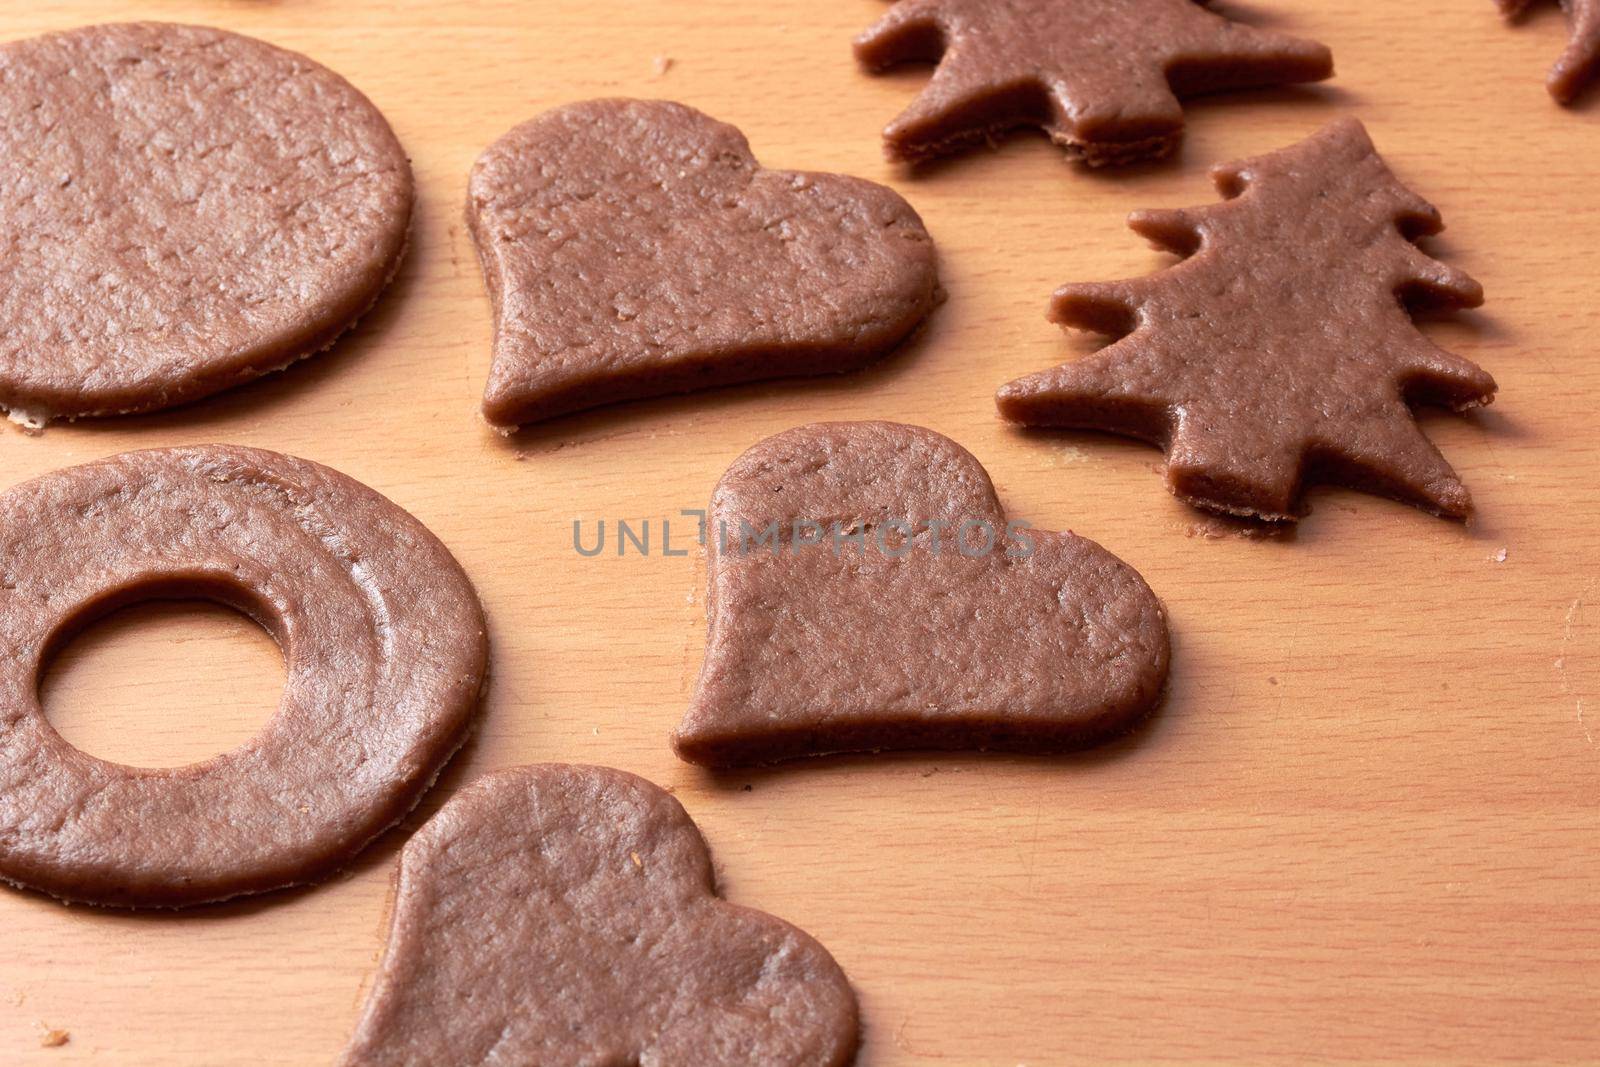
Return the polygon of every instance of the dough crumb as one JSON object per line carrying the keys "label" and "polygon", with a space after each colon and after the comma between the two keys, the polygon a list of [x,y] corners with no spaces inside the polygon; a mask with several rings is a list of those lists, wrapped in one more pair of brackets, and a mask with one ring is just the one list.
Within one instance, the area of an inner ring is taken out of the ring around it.
{"label": "dough crumb", "polygon": [[1192,522],[1180,526],[1186,537],[1216,540],[1232,537],[1250,540],[1271,540],[1293,538],[1295,526],[1291,523],[1205,513]]}
{"label": "dough crumb", "polygon": [[47,415],[33,413],[20,409],[11,409],[7,414],[8,419],[19,427],[23,433],[33,436],[37,436],[42,434],[49,419]]}
{"label": "dough crumb", "polygon": [[44,1048],[59,1048],[69,1043],[70,1039],[69,1031],[62,1029],[47,1029],[40,1039],[40,1045]]}
{"label": "dough crumb", "polygon": [[674,65],[675,61],[672,57],[664,55],[659,55],[653,58],[653,67],[654,73],[657,78],[664,77]]}
{"label": "dough crumb", "polygon": [[1060,463],[1083,463],[1089,461],[1089,454],[1083,449],[1074,445],[1066,445],[1059,448],[1058,457]]}
{"label": "dough crumb", "polygon": [[1503,547],[1489,557],[1489,561],[1497,563],[1505,563],[1508,558],[1508,549]]}

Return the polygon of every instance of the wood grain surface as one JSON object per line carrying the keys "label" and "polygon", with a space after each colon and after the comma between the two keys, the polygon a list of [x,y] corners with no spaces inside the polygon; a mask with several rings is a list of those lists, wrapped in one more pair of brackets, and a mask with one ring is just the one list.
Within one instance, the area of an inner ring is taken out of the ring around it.
{"label": "wood grain surface", "polygon": [[[0,891],[0,1064],[326,1064],[342,1050],[381,948],[394,857],[410,831],[465,782],[491,769],[550,759],[615,765],[674,788],[712,844],[727,897],[795,921],[829,946],[860,990],[867,1064],[1037,1065],[1122,1062],[1600,1062],[1600,350],[1595,299],[1600,102],[1559,110],[1541,84],[1566,35],[1555,3],[1507,29],[1488,0],[1229,0],[1226,11],[1330,44],[1339,75],[1325,86],[1195,102],[1182,156],[1170,164],[1088,173],[1031,135],[912,176],[882,162],[877,132],[926,81],[925,69],[872,78],[853,66],[849,39],[883,10],[882,0],[276,0],[53,1],[0,11],[0,40],[132,15],[228,26],[304,52],[348,76],[386,112],[415,161],[421,203],[411,255],[386,299],[338,349],[273,378],[177,412],[0,434],[4,484],[129,448],[218,440],[277,449],[329,463],[412,511],[452,548],[480,589],[493,633],[493,677],[476,736],[417,813],[328,885],[175,915],[116,914]],[[1070,759],[927,755],[831,760],[717,779],[675,760],[666,737],[684,708],[703,646],[704,557],[582,558],[572,548],[572,522],[659,520],[702,505],[728,461],[764,435],[819,418],[894,418],[949,433],[986,463],[1013,518],[1090,535],[1137,567],[1169,606],[1176,645],[1170,699],[1146,730]],[[1208,165],[1285,145],[1350,112],[1361,116],[1398,175],[1442,208],[1449,228],[1429,249],[1485,283],[1487,307],[1424,328],[1498,377],[1502,399],[1481,415],[1427,415],[1423,423],[1475,494],[1480,515],[1466,527],[1353,491],[1320,491],[1296,538],[1247,539],[1209,523],[1165,493],[1154,448],[1090,435],[1024,435],[997,420],[991,394],[1003,382],[1093,349],[1043,319],[1056,284],[1146,273],[1167,261],[1123,227],[1130,209],[1209,202]],[[559,103],[607,94],[675,98],[740,126],[768,165],[850,172],[893,184],[920,210],[939,245],[949,300],[909,349],[872,371],[836,381],[765,384],[570,418],[502,440],[476,414],[489,356],[490,312],[462,215],[467,170],[480,150],[513,124]],[[221,608],[134,607],[95,627],[65,648],[42,685],[51,721],[88,752],[137,764],[178,765],[237,745],[272,714],[284,668],[266,635]]]}

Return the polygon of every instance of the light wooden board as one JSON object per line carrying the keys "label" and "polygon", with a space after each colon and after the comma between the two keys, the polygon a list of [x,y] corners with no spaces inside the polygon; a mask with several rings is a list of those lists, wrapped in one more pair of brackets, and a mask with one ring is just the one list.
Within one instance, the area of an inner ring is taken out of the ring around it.
{"label": "light wooden board", "polygon": [[[325,1064],[342,1048],[380,949],[393,860],[408,831],[475,774],[538,760],[615,764],[674,788],[711,842],[728,897],[795,921],[829,946],[861,992],[867,1064],[1037,1065],[1112,1062],[1596,1062],[1600,1056],[1600,351],[1595,300],[1600,104],[1563,112],[1546,98],[1541,79],[1566,38],[1556,6],[1506,30],[1488,0],[1266,0],[1228,9],[1332,45],[1340,76],[1319,89],[1248,94],[1191,105],[1188,145],[1175,164],[1104,175],[1076,168],[1034,136],[912,178],[882,162],[876,132],[925,82],[924,70],[870,78],[853,67],[848,41],[883,10],[882,0],[527,0],[520,2],[60,0],[0,12],[0,40],[133,14],[229,26],[305,52],[347,75],[386,112],[415,160],[421,203],[412,253],[387,299],[338,350],[264,382],[172,414],[0,434],[4,484],[128,448],[219,440],[281,449],[332,465],[386,493],[438,532],[477,583],[491,621],[494,675],[477,736],[417,814],[329,885],[170,917],[111,914],[0,891],[0,1063]],[[1015,518],[1092,536],[1139,568],[1170,607],[1176,648],[1170,700],[1152,725],[1128,740],[1067,760],[941,755],[830,761],[716,780],[674,759],[666,740],[690,693],[703,639],[703,558],[581,558],[571,549],[572,521],[656,520],[699,506],[730,459],[767,434],[819,418],[912,420],[954,436],[985,462]],[[1370,496],[1325,490],[1293,542],[1217,536],[1163,490],[1154,449],[1088,436],[1027,437],[999,423],[990,397],[1000,383],[1092,349],[1044,322],[1044,301],[1057,283],[1141,274],[1165,262],[1122,226],[1129,209],[1209,202],[1209,164],[1285,145],[1342,114],[1359,113],[1401,178],[1442,207],[1450,230],[1430,247],[1486,284],[1489,304],[1427,332],[1497,375],[1502,401],[1477,417],[1426,416],[1425,425],[1475,493],[1481,515],[1464,528]],[[512,124],[565,101],[605,95],[673,97],[740,126],[769,165],[845,171],[892,183],[918,207],[939,244],[950,300],[910,349],[875,370],[835,382],[767,384],[570,419],[502,441],[477,419],[491,320],[462,216],[466,172],[479,151]],[[65,651],[44,687],[52,722],[91,753],[138,763],[179,764],[237,745],[270,715],[283,672],[269,639],[221,609],[137,608],[93,629]],[[41,1048],[47,1029],[71,1032],[65,1047]]]}

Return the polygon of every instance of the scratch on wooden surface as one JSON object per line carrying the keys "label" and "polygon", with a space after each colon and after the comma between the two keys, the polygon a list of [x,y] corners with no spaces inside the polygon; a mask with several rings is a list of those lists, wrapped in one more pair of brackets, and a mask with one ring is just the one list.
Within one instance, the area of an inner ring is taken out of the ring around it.
{"label": "scratch on wooden surface", "polygon": [[697,604],[696,590],[705,588],[708,578],[708,558],[703,545],[695,554],[694,575],[685,599],[688,619],[684,625],[680,652],[679,695],[685,697],[692,691],[699,672],[707,635],[707,623],[705,613]]}
{"label": "scratch on wooden surface", "polygon": [[[1292,683],[1294,676],[1294,664],[1296,647],[1300,636],[1301,624],[1297,618],[1290,628],[1287,640],[1284,645],[1284,659],[1282,670],[1283,677]],[[1288,686],[1278,688],[1273,697],[1272,719],[1275,721],[1281,717],[1286,699]],[[1273,687],[1279,687],[1278,676],[1268,676],[1268,684]],[[1231,704],[1237,691],[1237,686],[1229,695],[1229,703]]]}
{"label": "scratch on wooden surface", "polygon": [[1024,896],[1031,897],[1034,890],[1036,863],[1038,857],[1040,830],[1043,814],[1043,807],[1037,807],[1035,811],[1031,829],[1029,844],[1023,857],[1023,866],[1025,874]]}
{"label": "scratch on wooden surface", "polygon": [[1585,719],[1585,698],[1583,693],[1574,691],[1567,668],[1567,655],[1577,622],[1583,609],[1585,602],[1600,581],[1591,577],[1571,603],[1566,614],[1561,642],[1555,665],[1561,684],[1562,692],[1574,698],[1576,719],[1588,744],[1594,745],[1593,733]]}
{"label": "scratch on wooden surface", "polygon": [[908,1013],[894,1031],[894,1044],[901,1051],[922,1060],[942,1060],[946,1058],[942,1053],[934,1050],[914,1046],[909,1038],[908,1033],[913,1020],[912,1015]]}

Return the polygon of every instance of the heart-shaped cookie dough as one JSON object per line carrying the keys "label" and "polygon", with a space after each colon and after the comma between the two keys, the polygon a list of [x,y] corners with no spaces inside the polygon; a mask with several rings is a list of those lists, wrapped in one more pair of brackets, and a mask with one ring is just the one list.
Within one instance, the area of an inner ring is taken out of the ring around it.
{"label": "heart-shaped cookie dough", "polygon": [[515,128],[483,153],[470,176],[468,215],[495,310],[494,357],[482,407],[489,423],[505,429],[597,405],[759,379],[860,369],[900,344],[937,304],[939,293],[933,244],[915,211],[891,189],[854,177],[762,169],[741,132],[679,103],[602,99],[558,108]]}
{"label": "heart-shaped cookie dough", "polygon": [[733,766],[822,753],[897,748],[981,748],[1044,752],[1089,743],[1128,726],[1156,705],[1168,674],[1169,642],[1163,607],[1137,573],[1101,547],[1071,533],[1038,532],[1008,521],[983,466],[955,442],[925,429],[887,422],[817,424],[791,430],[761,442],[733,463],[714,492],[708,523],[710,550],[710,628],[704,663],[692,704],[674,739],[679,755],[697,764]]}
{"label": "heart-shaped cookie dough", "polygon": [[718,899],[706,843],[680,804],[663,790],[631,774],[604,768],[549,764],[504,771],[478,780],[447,804],[404,848],[390,935],[380,974],[343,1061],[346,1066],[468,1064],[606,1065],[824,1067],[849,1063],[858,1044],[856,999],[838,965],[816,940],[777,918]]}

